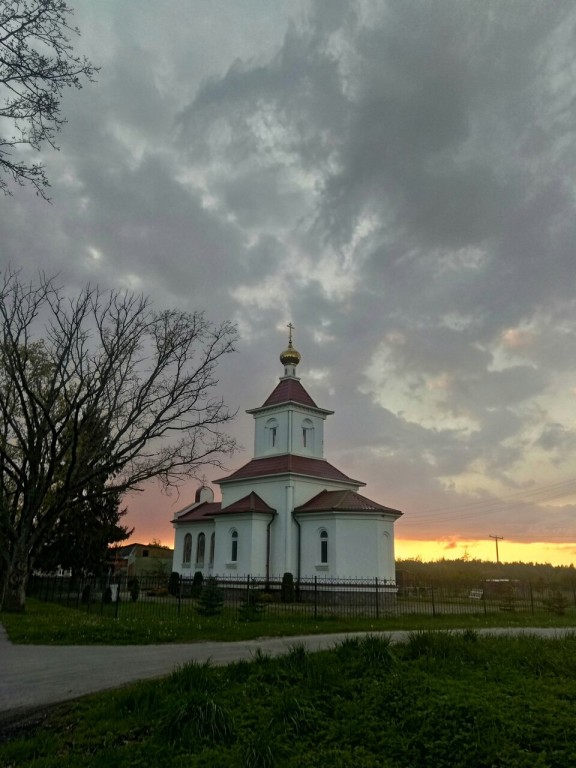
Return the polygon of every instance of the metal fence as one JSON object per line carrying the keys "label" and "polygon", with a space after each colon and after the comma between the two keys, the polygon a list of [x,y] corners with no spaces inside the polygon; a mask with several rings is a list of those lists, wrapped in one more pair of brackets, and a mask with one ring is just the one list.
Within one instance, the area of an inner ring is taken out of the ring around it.
{"label": "metal fence", "polygon": [[538,584],[509,579],[475,581],[427,582],[402,578],[395,582],[388,582],[378,578],[335,580],[315,577],[292,582],[289,578],[257,578],[248,575],[236,578],[187,579],[173,574],[170,579],[146,577],[109,580],[34,575],[29,581],[28,594],[43,601],[52,601],[68,607],[121,619],[140,615],[161,618],[201,615],[219,615],[229,620],[251,620],[262,616],[270,619],[294,616],[315,618],[380,618],[416,614],[434,616],[454,614],[492,614],[502,612],[536,613],[545,611],[554,614],[576,613],[576,585]]}

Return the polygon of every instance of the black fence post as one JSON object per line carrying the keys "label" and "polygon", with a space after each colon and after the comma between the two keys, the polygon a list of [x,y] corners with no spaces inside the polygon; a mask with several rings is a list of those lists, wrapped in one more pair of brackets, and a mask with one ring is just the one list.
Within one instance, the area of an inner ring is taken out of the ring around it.
{"label": "black fence post", "polygon": [[533,583],[529,582],[529,591],[530,599],[531,613],[534,614],[534,602],[532,584]]}
{"label": "black fence post", "polygon": [[484,612],[485,616],[487,614],[486,593],[486,582],[484,579],[483,583],[482,594],[482,599]]}
{"label": "black fence post", "polygon": [[432,615],[436,617],[436,611],[435,598],[434,587],[432,583],[431,586],[431,590],[432,610]]}
{"label": "black fence post", "polygon": [[314,617],[316,620],[317,616],[317,600],[318,596],[317,585],[317,576],[314,576]]}
{"label": "black fence post", "polygon": [[118,619],[119,615],[119,608],[121,597],[120,595],[121,591],[121,580],[120,580],[117,585],[116,597],[115,614],[115,619]]}
{"label": "black fence post", "polygon": [[378,620],[379,616],[379,600],[378,577],[375,577],[375,603],[376,617]]}
{"label": "black fence post", "polygon": [[178,596],[177,605],[177,616],[180,617],[181,611],[182,586],[182,574],[179,574],[178,585],[178,593],[177,598]]}

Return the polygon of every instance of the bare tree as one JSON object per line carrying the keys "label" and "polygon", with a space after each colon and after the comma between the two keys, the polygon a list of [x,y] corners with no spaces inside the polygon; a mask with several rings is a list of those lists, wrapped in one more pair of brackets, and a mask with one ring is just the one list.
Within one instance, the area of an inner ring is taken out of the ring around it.
{"label": "bare tree", "polygon": [[215,327],[202,314],[177,311],[154,312],[146,297],[120,291],[104,292],[89,286],[70,300],[52,279],[41,276],[35,284],[22,283],[18,273],[8,272],[0,283],[0,567],[4,609],[24,609],[26,584],[38,552],[55,522],[63,519],[74,500],[97,489],[99,494],[112,494],[138,488],[148,479],[157,478],[167,487],[195,475],[207,464],[220,466],[221,456],[233,452],[236,442],[220,430],[233,416],[215,392],[217,362],[233,349],[237,337],[235,327],[227,322]]}
{"label": "bare tree", "polygon": [[[46,188],[49,184],[42,164],[19,158],[17,151],[23,145],[38,150],[46,143],[55,148],[55,136],[66,121],[60,112],[60,98],[65,87],[81,88],[83,80],[92,80],[96,68],[84,57],[75,57],[69,36],[79,34],[79,29],[68,24],[72,11],[64,0],[1,0],[0,5],[0,115],[3,130],[0,136],[0,169],[20,185],[30,183],[42,197],[46,197]],[[7,179],[0,177],[0,188],[6,193],[10,192]],[[4,135],[8,129],[12,134]]]}

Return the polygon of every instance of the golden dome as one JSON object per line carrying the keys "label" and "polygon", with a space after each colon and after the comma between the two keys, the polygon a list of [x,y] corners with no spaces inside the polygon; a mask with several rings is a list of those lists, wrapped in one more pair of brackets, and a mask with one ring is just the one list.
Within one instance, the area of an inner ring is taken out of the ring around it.
{"label": "golden dome", "polygon": [[299,352],[293,348],[291,341],[290,341],[287,349],[283,351],[280,355],[280,360],[283,365],[298,365],[301,359],[301,356]]}

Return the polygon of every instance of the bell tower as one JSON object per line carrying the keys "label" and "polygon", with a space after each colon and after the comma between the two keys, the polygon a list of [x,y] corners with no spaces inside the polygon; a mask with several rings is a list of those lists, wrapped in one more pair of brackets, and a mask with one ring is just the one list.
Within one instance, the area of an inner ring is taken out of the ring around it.
{"label": "bell tower", "polygon": [[334,412],[319,408],[300,382],[296,370],[301,360],[301,354],[294,348],[293,339],[294,324],[288,323],[289,335],[288,346],[280,355],[280,361],[284,367],[284,373],[275,389],[261,407],[247,411],[255,417],[254,458],[291,454],[316,458],[323,458],[323,433],[324,419]]}

